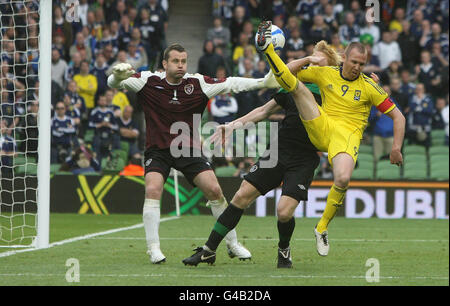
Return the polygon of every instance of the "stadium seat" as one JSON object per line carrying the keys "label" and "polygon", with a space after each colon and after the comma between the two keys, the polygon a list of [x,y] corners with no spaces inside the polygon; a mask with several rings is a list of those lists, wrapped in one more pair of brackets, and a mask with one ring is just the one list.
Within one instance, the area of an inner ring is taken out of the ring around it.
{"label": "stadium seat", "polygon": [[363,162],[369,162],[373,163],[374,161],[374,159],[373,154],[365,153],[360,153],[358,156],[357,160]]}
{"label": "stadium seat", "polygon": [[355,169],[352,174],[352,179],[373,179],[373,170],[366,169],[362,169],[358,168],[359,169]]}
{"label": "stadium seat", "polygon": [[59,170],[61,166],[61,164],[51,164],[50,167],[50,173],[57,173]]}
{"label": "stadium seat", "polygon": [[405,145],[403,149],[403,153],[404,155],[413,154],[419,154],[425,155],[426,153],[426,149],[424,146],[414,145]]}
{"label": "stadium seat", "polygon": [[125,166],[125,162],[122,158],[118,157],[120,158],[114,158],[110,159],[106,158],[102,159],[101,166],[102,172],[106,174],[111,174],[116,173],[122,171]]}
{"label": "stadium seat", "polygon": [[442,146],[433,146],[429,148],[429,153],[430,159],[435,155],[449,155],[449,147],[444,145]]}
{"label": "stadium seat", "polygon": [[412,153],[414,154],[405,154],[404,157],[404,164],[422,164],[426,165],[427,161],[427,159],[426,155],[418,154]]}
{"label": "stadium seat", "polygon": [[372,145],[367,145],[361,144],[359,148],[359,149],[358,153],[360,154],[364,153],[373,154],[373,149]]}
{"label": "stadium seat", "polygon": [[439,145],[444,145],[445,141],[445,130],[443,129],[440,129],[436,130],[432,130],[431,133],[431,138],[432,146]]}
{"label": "stadium seat", "polygon": [[433,170],[431,170],[430,174],[430,178],[436,180],[444,181],[447,180],[448,182],[449,178],[449,169],[448,167],[446,168],[444,170],[444,168]]}
{"label": "stadium seat", "polygon": [[215,169],[215,173],[217,177],[232,177],[236,171],[237,170],[236,167],[232,166],[222,166],[224,167],[219,167]]}
{"label": "stadium seat", "polygon": [[430,162],[430,170],[448,169],[449,167],[449,163],[448,156],[435,156]]}
{"label": "stadium seat", "polygon": [[401,178],[400,172],[400,168],[396,166],[390,165],[393,167],[390,169],[386,169],[388,168],[377,170],[376,177],[376,179],[381,180],[396,180]]}
{"label": "stadium seat", "polygon": [[414,180],[423,180],[428,179],[426,168],[415,169],[411,169],[404,169],[403,179]]}
{"label": "stadium seat", "polygon": [[124,163],[127,163],[128,161],[128,152],[120,149],[117,149],[112,151],[112,159],[116,159],[118,158],[122,159]]}
{"label": "stadium seat", "polygon": [[379,170],[390,169],[396,167],[396,166],[391,164],[389,160],[380,160],[382,161],[378,161],[376,165],[377,173]]}

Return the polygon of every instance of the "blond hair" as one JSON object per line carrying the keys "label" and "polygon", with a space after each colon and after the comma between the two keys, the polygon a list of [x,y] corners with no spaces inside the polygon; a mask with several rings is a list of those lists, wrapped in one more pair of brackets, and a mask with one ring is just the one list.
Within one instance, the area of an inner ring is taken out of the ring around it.
{"label": "blond hair", "polygon": [[329,66],[338,66],[342,63],[342,59],[341,55],[338,54],[334,48],[325,41],[321,40],[316,44],[314,48],[314,52],[318,51],[323,53],[326,56],[328,63]]}

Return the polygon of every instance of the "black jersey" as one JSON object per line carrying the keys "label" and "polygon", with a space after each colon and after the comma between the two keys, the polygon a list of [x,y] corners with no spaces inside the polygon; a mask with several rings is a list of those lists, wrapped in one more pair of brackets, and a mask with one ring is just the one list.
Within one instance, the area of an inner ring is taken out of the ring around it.
{"label": "black jersey", "polygon": [[311,151],[318,151],[311,142],[300,118],[298,110],[292,97],[288,92],[281,91],[276,94],[273,97],[277,104],[285,109],[286,113],[284,118],[278,131],[278,144],[279,150],[288,151],[301,154],[306,150]]}

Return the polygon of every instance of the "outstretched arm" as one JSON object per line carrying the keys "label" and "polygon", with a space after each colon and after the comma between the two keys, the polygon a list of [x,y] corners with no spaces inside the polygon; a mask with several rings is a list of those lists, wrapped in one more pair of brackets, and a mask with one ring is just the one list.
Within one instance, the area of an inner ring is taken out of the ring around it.
{"label": "outstretched arm", "polygon": [[393,134],[394,139],[390,155],[391,164],[395,164],[399,166],[402,165],[403,161],[401,150],[404,138],[405,128],[405,122],[406,122],[405,118],[397,107],[393,109],[393,110],[386,114],[393,120]]}
{"label": "outstretched arm", "polygon": [[272,99],[264,105],[254,109],[246,115],[239,118],[225,125],[218,126],[215,132],[211,137],[211,141],[215,141],[221,138],[222,144],[226,138],[230,136],[232,132],[236,129],[243,128],[246,124],[251,122],[256,123],[263,120],[268,118],[271,115],[279,111],[282,107],[277,104],[274,99]]}

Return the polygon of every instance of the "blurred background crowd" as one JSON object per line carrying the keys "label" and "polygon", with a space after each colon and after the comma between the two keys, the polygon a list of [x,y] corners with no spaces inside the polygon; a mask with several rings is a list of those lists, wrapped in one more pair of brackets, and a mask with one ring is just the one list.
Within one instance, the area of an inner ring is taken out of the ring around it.
{"label": "blurred background crowd", "polygon": [[[435,145],[448,145],[449,133],[448,123],[449,1],[426,0],[382,1],[380,8],[380,22],[368,22],[365,1],[351,0],[204,0],[212,2],[212,22],[204,37],[202,55],[198,60],[197,73],[219,78],[231,76],[262,78],[269,70],[264,58],[256,52],[254,45],[255,30],[262,18],[272,20],[286,35],[286,44],[281,54],[285,63],[311,54],[315,43],[324,39],[339,52],[343,52],[348,42],[361,41],[369,51],[369,61],[364,71],[368,75],[373,72],[377,74],[383,87],[406,117],[407,121],[405,144],[421,146],[426,150]],[[52,170],[79,173],[122,170],[141,171],[145,141],[145,127],[144,116],[134,93],[108,88],[107,78],[116,63],[125,62],[131,63],[137,71],[161,69],[161,54],[168,44],[166,33],[170,18],[169,0],[79,0],[78,21],[69,22],[65,16],[71,9],[64,0],[53,1],[52,48]],[[39,108],[37,68],[38,54],[38,1],[29,0],[21,2],[0,1],[1,41],[1,105],[0,109],[2,165],[12,169],[14,152],[24,152],[22,158],[37,158],[37,113]],[[269,101],[274,91],[263,89],[256,91],[237,94],[220,95],[211,99],[203,117],[204,121],[215,121],[221,124],[232,121]],[[362,144],[368,147],[375,163],[387,158],[392,144],[392,120],[373,108]],[[213,160],[213,166],[225,170],[222,175],[241,176],[246,173],[256,158],[218,158]],[[325,155],[317,174],[321,178],[331,178],[330,168]],[[285,115],[281,112],[270,117],[271,121],[281,122]],[[247,137],[249,143],[256,141]]]}

